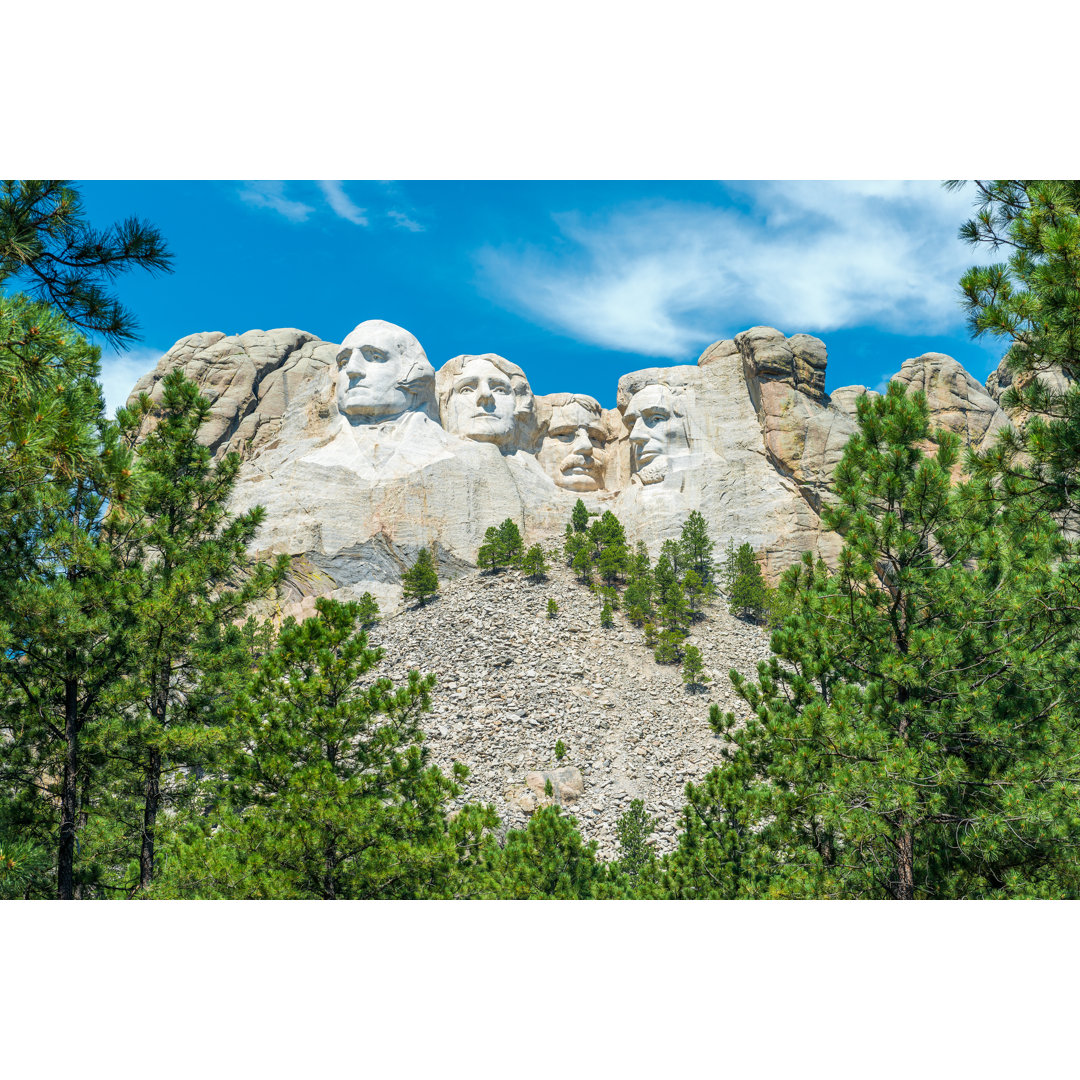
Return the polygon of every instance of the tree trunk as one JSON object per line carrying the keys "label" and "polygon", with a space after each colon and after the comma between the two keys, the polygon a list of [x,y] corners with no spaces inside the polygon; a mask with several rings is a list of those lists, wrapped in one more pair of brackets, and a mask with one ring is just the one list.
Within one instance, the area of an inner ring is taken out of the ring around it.
{"label": "tree trunk", "polygon": [[[140,856],[140,888],[145,891],[150,887],[153,878],[156,819],[160,801],[160,786],[162,766],[162,755],[160,749],[150,748],[144,775],[144,815]],[[166,729],[171,666],[171,658],[166,658],[162,662],[155,681],[155,688],[151,704],[156,736],[163,737]]]}
{"label": "tree trunk", "polygon": [[913,900],[915,896],[914,873],[914,838],[912,830],[908,828],[902,828],[899,835],[897,845],[898,865],[898,877],[896,898],[902,900]]}
{"label": "tree trunk", "polygon": [[144,775],[145,779],[145,795],[141,850],[140,855],[140,887],[144,890],[149,889],[153,877],[156,818],[160,800],[161,752],[153,748],[150,752]]}
{"label": "tree trunk", "polygon": [[74,900],[73,864],[74,860],[77,803],[78,735],[78,685],[75,679],[66,679],[65,684],[65,739],[66,747],[61,796],[61,818],[58,855],[57,894],[59,900]]}

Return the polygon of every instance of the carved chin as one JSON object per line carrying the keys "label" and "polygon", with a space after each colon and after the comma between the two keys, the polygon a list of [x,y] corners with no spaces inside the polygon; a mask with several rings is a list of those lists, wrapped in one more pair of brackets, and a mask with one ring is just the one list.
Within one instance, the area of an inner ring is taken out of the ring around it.
{"label": "carved chin", "polygon": [[667,469],[667,463],[665,458],[661,457],[644,466],[635,474],[640,483],[647,485],[662,481],[666,477]]}

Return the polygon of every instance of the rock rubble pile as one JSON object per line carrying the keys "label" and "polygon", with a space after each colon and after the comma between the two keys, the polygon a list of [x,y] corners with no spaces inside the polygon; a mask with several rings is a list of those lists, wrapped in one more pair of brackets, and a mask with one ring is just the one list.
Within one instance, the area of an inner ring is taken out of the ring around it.
{"label": "rock rubble pile", "polygon": [[[442,583],[438,600],[385,618],[370,637],[387,652],[377,672],[400,682],[411,668],[437,675],[432,711],[424,719],[433,761],[447,771],[455,760],[471,769],[461,801],[493,803],[505,827],[524,827],[534,806],[555,800],[577,818],[583,837],[597,841],[600,858],[617,856],[616,823],[634,798],[641,798],[658,826],[653,838],[660,853],[674,846],[686,782],[699,780],[720,761],[720,743],[707,724],[712,702],[738,714],[747,708],[730,686],[729,669],[753,677],[758,662],[769,655],[767,631],[730,616],[721,599],[712,602],[686,642],[700,648],[711,683],[692,695],[683,684],[679,665],[658,665],[637,628],[616,612],[614,629],[600,629],[600,601],[559,561],[554,560],[547,580],[536,585],[513,569],[497,575],[474,574]],[[552,799],[543,796],[543,783],[527,773],[553,774]],[[556,599],[558,615],[547,618],[547,599]],[[560,738],[567,748],[563,760],[556,760],[555,747]],[[545,551],[560,546],[556,539],[547,540]]]}

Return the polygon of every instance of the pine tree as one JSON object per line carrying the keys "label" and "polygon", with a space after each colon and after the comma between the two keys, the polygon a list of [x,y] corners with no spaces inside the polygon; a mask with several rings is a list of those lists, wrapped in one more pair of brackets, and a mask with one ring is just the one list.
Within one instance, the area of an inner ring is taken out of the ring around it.
{"label": "pine tree", "polygon": [[499,527],[498,534],[503,560],[511,567],[520,565],[524,549],[524,542],[517,524],[510,518],[506,518]]}
{"label": "pine tree", "polygon": [[0,576],[0,712],[7,737],[2,767],[5,780],[22,792],[6,823],[46,831],[26,838],[42,847],[56,840],[56,896],[73,900],[78,888],[76,865],[77,836],[95,763],[86,742],[112,710],[134,622],[130,601],[133,571],[116,554],[128,525],[126,505],[132,489],[130,452],[120,442],[116,428],[104,421],[100,385],[95,381],[99,355],[51,308],[0,296],[0,386],[0,439],[7,450],[0,465],[0,545],[5,553]]}
{"label": "pine tree", "polygon": [[676,580],[668,587],[666,599],[659,607],[659,616],[661,624],[666,631],[677,635],[680,640],[685,637],[689,628],[691,617],[690,610],[683,585]]}
{"label": "pine tree", "polygon": [[420,548],[415,564],[402,576],[403,596],[405,600],[414,599],[422,606],[438,593],[439,583],[438,575],[429,548]]}
{"label": "pine tree", "polygon": [[364,592],[358,602],[358,624],[361,629],[368,630],[374,627],[380,620],[380,610],[377,602],[370,592]]}
{"label": "pine tree", "polygon": [[472,895],[478,898],[503,899],[592,899],[602,897],[606,874],[604,864],[596,860],[596,841],[586,843],[581,837],[575,818],[563,814],[558,806],[546,806],[533,813],[525,829],[508,831],[502,845],[490,841],[486,849],[484,872],[477,877]]}
{"label": "pine tree", "polygon": [[366,633],[358,629],[359,606],[318,598],[317,615],[300,623],[287,618],[271,651],[261,660],[237,706],[237,740],[216,809],[175,848],[163,885],[163,895],[251,898],[411,898],[455,895],[462,854],[458,842],[496,824],[493,814],[475,809],[481,820],[458,832],[446,820],[449,802],[461,789],[428,762],[419,717],[428,707],[435,678],[410,671],[406,685],[396,688],[386,678],[369,679],[383,652],[369,647]]}
{"label": "pine tree", "polygon": [[481,570],[487,570],[494,573],[498,571],[506,562],[504,551],[498,527],[489,525],[485,533],[485,539],[478,552],[477,563]]}
{"label": "pine tree", "polygon": [[692,693],[705,683],[711,681],[709,676],[705,675],[702,657],[699,648],[691,645],[686,648],[682,673],[684,682]]}
{"label": "pine tree", "polygon": [[706,590],[704,584],[695,569],[691,567],[687,571],[682,583],[683,591],[686,598],[690,621],[693,621],[701,617],[701,605]]}
{"label": "pine tree", "polygon": [[712,554],[714,543],[709,536],[707,522],[699,510],[692,510],[683,526],[679,543],[683,564],[690,570],[695,571],[703,586],[707,586],[712,580],[714,572]]}
{"label": "pine tree", "polygon": [[836,573],[806,556],[781,582],[792,611],[773,636],[774,656],[752,684],[731,673],[736,690],[752,709],[743,726],[715,711],[712,726],[727,739],[726,765],[688,793],[687,836],[681,843],[671,894],[898,898],[1078,895],[1076,852],[1080,837],[1080,795],[1074,782],[1080,734],[1075,701],[1076,618],[1044,600],[1072,587],[1072,566],[1059,560],[1063,542],[1051,523],[1026,506],[999,512],[981,483],[953,489],[950,474],[958,456],[956,435],[938,433],[932,458],[920,449],[931,436],[925,397],[892,383],[885,397],[857,402],[860,429],[846,446],[834,483],[837,505],[824,510],[822,521],[845,537]]}
{"label": "pine tree", "polygon": [[145,395],[135,407],[118,411],[117,424],[132,444],[150,416],[157,422],[139,447],[134,468],[134,495],[129,501],[130,527],[125,538],[125,557],[136,573],[136,592],[130,600],[139,631],[131,639],[131,688],[139,707],[117,718],[114,732],[119,754],[136,765],[141,776],[143,812],[140,830],[139,888],[147,890],[153,881],[158,812],[169,793],[162,790],[163,775],[176,766],[196,764],[209,736],[203,719],[173,704],[199,680],[199,655],[195,647],[200,628],[237,621],[253,601],[268,594],[284,578],[289,558],[281,556],[274,567],[249,560],[246,550],[266,515],[260,506],[234,517],[227,511],[241,461],[235,452],[215,463],[198,435],[210,416],[210,403],[179,370],[164,377],[159,405]]}
{"label": "pine tree", "polygon": [[590,551],[587,547],[582,547],[577,552],[572,561],[572,567],[583,584],[592,585],[592,580],[593,560]]}
{"label": "pine tree", "polygon": [[728,561],[725,565],[725,578],[731,615],[760,620],[766,615],[768,608],[768,592],[759,564],[750,543],[743,543],[736,551],[730,543]]}
{"label": "pine tree", "polygon": [[546,612],[549,619],[553,618],[557,615],[558,609],[558,605],[554,598],[548,598]]}
{"label": "pine tree", "polygon": [[[973,336],[991,335],[1010,344],[1004,360],[1013,378],[1001,401],[1005,409],[1020,410],[1023,421],[999,434],[993,447],[968,465],[996,479],[995,492],[1003,500],[1022,500],[1062,515],[1071,529],[1080,518],[1080,498],[1077,494],[1077,477],[1080,472],[1080,313],[1080,181],[977,181],[976,216],[961,227],[960,236],[974,245],[987,245],[993,253],[1004,247],[1009,251],[1008,261],[969,269],[961,280]],[[1057,369],[1070,381],[1064,386],[1038,376]]]}
{"label": "pine tree", "polygon": [[626,574],[630,560],[630,556],[623,526],[617,517],[609,511],[605,511],[598,522],[594,523],[595,536],[590,532],[598,546],[596,557],[596,568],[602,579],[611,586]]}
{"label": "pine tree", "polygon": [[86,222],[77,190],[64,181],[4,181],[0,187],[0,286],[10,281],[24,284],[31,298],[45,302],[73,328],[100,334],[109,345],[122,346],[137,337],[134,317],[105,289],[118,275],[137,266],[152,272],[170,272],[172,256],[157,228],[133,218],[104,230],[95,229]]}
{"label": "pine tree", "polygon": [[655,830],[655,820],[645,811],[644,802],[640,799],[631,800],[629,809],[621,815],[616,824],[616,836],[618,844],[618,867],[633,880],[637,879],[646,869],[656,863],[656,853],[655,844],[648,838]]}
{"label": "pine tree", "polygon": [[583,501],[579,498],[576,502],[572,511],[570,525],[574,533],[583,533],[587,531],[589,515],[588,511]]}
{"label": "pine tree", "polygon": [[667,601],[670,590],[679,581],[667,554],[662,553],[657,562],[653,574],[655,584],[654,595],[659,606],[663,606]]}
{"label": "pine tree", "polygon": [[534,583],[538,583],[546,577],[549,567],[545,560],[541,544],[533,544],[526,552],[522,562],[522,572],[532,579]]}
{"label": "pine tree", "polygon": [[602,628],[609,629],[614,627],[614,622],[612,609],[609,603],[605,603],[602,608],[600,616],[600,624]]}
{"label": "pine tree", "polygon": [[582,550],[589,551],[590,544],[587,534],[575,532],[569,523],[566,528],[563,551],[567,566],[572,566],[575,559]]}
{"label": "pine tree", "polygon": [[657,663],[673,664],[678,662],[682,655],[682,644],[685,635],[677,630],[665,629],[658,634],[654,657]]}
{"label": "pine tree", "polygon": [[666,558],[672,573],[676,579],[681,580],[681,575],[685,570],[686,562],[683,550],[678,540],[670,539],[663,541],[661,548],[661,558]]}

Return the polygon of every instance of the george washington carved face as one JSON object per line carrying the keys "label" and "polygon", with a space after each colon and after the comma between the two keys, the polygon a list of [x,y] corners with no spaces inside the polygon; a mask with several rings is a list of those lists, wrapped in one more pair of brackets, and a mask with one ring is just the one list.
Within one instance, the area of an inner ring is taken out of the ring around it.
{"label": "george washington carved face", "polygon": [[337,403],[339,412],[353,425],[374,423],[393,418],[409,411],[435,412],[435,373],[417,339],[405,329],[380,320],[370,320],[358,325],[346,338],[337,354]]}

